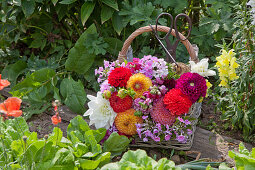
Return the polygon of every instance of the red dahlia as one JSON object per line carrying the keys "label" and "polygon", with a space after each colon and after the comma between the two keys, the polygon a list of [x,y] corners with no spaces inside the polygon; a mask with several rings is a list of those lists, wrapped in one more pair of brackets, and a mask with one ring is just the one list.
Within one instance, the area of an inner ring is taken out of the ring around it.
{"label": "red dahlia", "polygon": [[183,92],[179,89],[171,89],[165,96],[163,100],[166,108],[169,109],[171,114],[174,115],[181,115],[189,112],[189,108],[191,107],[192,103],[188,96],[182,93]]}
{"label": "red dahlia", "polygon": [[150,114],[153,120],[158,123],[165,125],[169,125],[171,126],[175,121],[175,116],[171,114],[169,110],[165,108],[163,101],[163,97],[158,100],[158,101],[153,104],[153,109],[151,113]]}
{"label": "red dahlia", "polygon": [[110,100],[109,98],[110,104],[110,105],[116,113],[123,112],[131,108],[132,106],[133,101],[131,97],[128,94],[125,98],[121,99],[121,98],[117,96],[118,92],[114,92],[111,96]]}
{"label": "red dahlia", "polygon": [[118,67],[120,68],[115,68],[114,71],[113,69],[109,75],[108,79],[108,83],[112,86],[117,87],[126,87],[127,83],[127,82],[132,74],[130,69],[122,67]]}

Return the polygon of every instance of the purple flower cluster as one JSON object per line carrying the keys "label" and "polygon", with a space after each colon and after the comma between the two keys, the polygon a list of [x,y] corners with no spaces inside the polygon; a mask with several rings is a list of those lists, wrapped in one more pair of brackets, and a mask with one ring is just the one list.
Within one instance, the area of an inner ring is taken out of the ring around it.
{"label": "purple flower cluster", "polygon": [[97,78],[98,83],[101,83],[105,81],[105,79],[106,81],[111,71],[115,69],[117,67],[125,67],[125,63],[123,62],[121,65],[118,60],[117,60],[113,62],[111,62],[104,60],[104,67],[100,67],[97,69],[95,69],[95,75],[99,75],[98,80]]}
{"label": "purple flower cluster", "polygon": [[189,96],[189,97],[193,104],[194,103],[202,96],[203,97],[207,96],[206,95],[207,90],[206,81],[203,77],[196,73],[192,73],[188,72],[181,75],[181,77],[177,80],[176,87],[174,88],[179,88],[185,95]]}
{"label": "purple flower cluster", "polygon": [[141,65],[141,68],[139,72],[144,74],[148,77],[152,79],[157,79],[159,81],[167,77],[168,73],[168,68],[167,63],[163,60],[165,59],[159,59],[156,57],[149,55],[148,56],[144,56],[141,60],[140,58],[139,64]]}
{"label": "purple flower cluster", "polygon": [[187,119],[184,120],[183,118],[179,117],[177,118],[178,122],[177,120],[170,128],[169,125],[165,125],[151,121],[147,115],[144,120],[145,120],[143,124],[136,124],[138,134],[139,138],[143,139],[144,142],[146,142],[150,139],[151,139],[156,142],[159,142],[163,140],[167,141],[171,139],[174,140],[176,140],[181,143],[186,143],[189,136],[190,135],[192,134],[191,126],[191,122]]}

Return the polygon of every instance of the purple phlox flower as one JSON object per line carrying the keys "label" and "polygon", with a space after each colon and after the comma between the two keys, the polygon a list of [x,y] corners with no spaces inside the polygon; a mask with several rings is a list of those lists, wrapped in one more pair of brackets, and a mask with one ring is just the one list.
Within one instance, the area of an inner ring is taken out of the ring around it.
{"label": "purple phlox flower", "polygon": [[[111,65],[111,67],[115,67],[115,62],[112,62]],[[118,61],[117,59],[116,63]]]}
{"label": "purple phlox flower", "polygon": [[187,129],[187,134],[190,135],[192,134],[192,130],[191,129]]}
{"label": "purple phlox flower", "polygon": [[175,138],[179,141],[178,142],[182,143],[186,143],[187,140],[186,137],[182,135],[179,135]]}
{"label": "purple phlox flower", "polygon": [[144,103],[148,105],[152,102],[150,98],[147,98]]}
{"label": "purple phlox flower", "polygon": [[152,139],[156,142],[160,142],[160,137],[158,136],[153,136]]}
{"label": "purple phlox flower", "polygon": [[97,81],[99,83],[103,80],[100,78],[98,78]]}
{"label": "purple phlox flower", "polygon": [[178,120],[183,123],[185,123],[183,119],[180,117],[178,117]]}
{"label": "purple phlox flower", "polygon": [[143,96],[147,97],[145,98],[150,98],[151,96],[151,95],[149,91],[145,91],[143,94]]}
{"label": "purple phlox flower", "polygon": [[188,120],[185,120],[184,124],[185,122],[185,125],[188,125],[192,123]]}
{"label": "purple phlox flower", "polygon": [[142,116],[142,120],[143,118],[144,120],[148,118],[148,116]]}
{"label": "purple phlox flower", "polygon": [[112,132],[108,129],[106,132],[106,133],[104,137],[100,142],[102,144],[108,139]]}
{"label": "purple phlox flower", "polygon": [[109,61],[104,60],[104,67],[107,68],[110,66]]}
{"label": "purple phlox flower", "polygon": [[159,123],[157,123],[156,126],[160,132],[162,129],[161,128],[161,124]]}
{"label": "purple phlox flower", "polygon": [[156,80],[157,83],[161,85],[162,84],[164,83],[163,79],[162,81],[161,78],[157,77]]}
{"label": "purple phlox flower", "polygon": [[95,75],[99,74],[97,69],[95,69]]}
{"label": "purple phlox flower", "polygon": [[173,134],[168,130],[167,130],[163,133],[171,135]]}
{"label": "purple phlox flower", "polygon": [[169,130],[169,125],[165,125],[166,129]]}
{"label": "purple phlox flower", "polygon": [[152,132],[151,131],[147,129],[147,130],[142,133],[145,134],[146,137],[150,137],[153,136]]}
{"label": "purple phlox flower", "polygon": [[165,139],[166,141],[170,140],[171,137],[168,133],[166,136],[165,134]]}
{"label": "purple phlox flower", "polygon": [[153,134],[158,133],[160,131],[158,129],[154,129],[153,132]]}
{"label": "purple phlox flower", "polygon": [[142,130],[138,128],[137,127],[137,132],[139,136],[140,139],[141,137],[141,132]]}
{"label": "purple phlox flower", "polygon": [[138,124],[135,124],[137,128],[141,128],[142,127],[141,124],[137,123]]}
{"label": "purple phlox flower", "polygon": [[110,85],[108,84],[108,80],[105,80],[100,86],[100,90],[102,93],[106,90],[110,90]]}
{"label": "purple phlox flower", "polygon": [[99,67],[98,72],[100,73],[104,71],[103,67]]}
{"label": "purple phlox flower", "polygon": [[147,142],[148,140],[148,138],[146,136],[144,139],[143,137],[143,142]]}
{"label": "purple phlox flower", "polygon": [[163,95],[166,94],[166,93],[168,90],[165,85],[163,85],[159,87],[160,90]]}

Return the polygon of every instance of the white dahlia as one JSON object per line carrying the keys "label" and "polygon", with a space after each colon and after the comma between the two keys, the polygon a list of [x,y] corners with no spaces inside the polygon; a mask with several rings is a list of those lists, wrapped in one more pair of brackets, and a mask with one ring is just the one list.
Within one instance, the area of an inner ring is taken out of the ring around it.
{"label": "white dahlia", "polygon": [[85,112],[84,116],[89,116],[90,122],[89,126],[90,125],[95,124],[95,126],[97,129],[101,128],[105,128],[107,129],[114,124],[114,120],[117,114],[115,113],[110,105],[109,101],[103,98],[101,92],[98,92],[96,97],[91,95],[89,95],[87,96],[90,101],[88,104],[89,109]]}

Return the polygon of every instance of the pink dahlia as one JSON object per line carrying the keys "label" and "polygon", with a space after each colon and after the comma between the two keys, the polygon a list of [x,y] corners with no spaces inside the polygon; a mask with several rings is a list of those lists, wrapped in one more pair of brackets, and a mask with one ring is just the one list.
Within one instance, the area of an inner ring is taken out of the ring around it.
{"label": "pink dahlia", "polygon": [[193,104],[194,103],[198,100],[200,96],[205,97],[206,95],[207,88],[206,84],[206,80],[203,77],[196,73],[192,73],[188,72],[181,75],[181,76],[177,81],[175,88],[180,89],[185,95],[189,96],[189,97]]}
{"label": "pink dahlia", "polygon": [[175,116],[171,114],[169,110],[165,108],[163,101],[164,96],[158,100],[158,101],[153,104],[153,109],[151,113],[150,113],[153,120],[157,123],[159,123],[165,125],[169,125],[171,126],[175,121]]}

